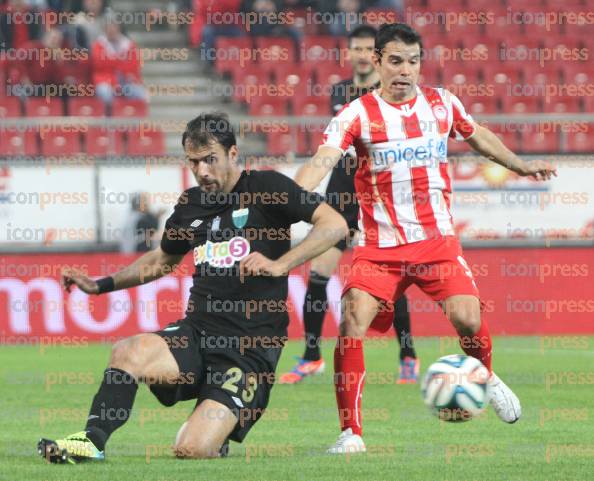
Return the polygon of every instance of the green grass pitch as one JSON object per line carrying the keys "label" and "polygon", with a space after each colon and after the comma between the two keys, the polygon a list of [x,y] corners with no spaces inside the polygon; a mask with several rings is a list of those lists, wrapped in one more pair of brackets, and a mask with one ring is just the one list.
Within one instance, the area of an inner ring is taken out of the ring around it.
{"label": "green grass pitch", "polygon": [[[109,346],[55,347],[40,351],[39,347],[0,347],[1,426],[0,433],[0,480],[56,480],[67,481],[122,480],[128,481],[235,480],[303,480],[508,481],[582,481],[594,479],[594,337],[565,338],[501,337],[494,339],[494,366],[497,373],[518,393],[523,405],[523,418],[514,425],[503,424],[489,408],[485,415],[467,423],[449,424],[435,419],[422,404],[418,385],[396,385],[396,345],[394,339],[367,341],[365,351],[368,382],[363,397],[364,436],[369,453],[331,458],[323,453],[339,434],[331,381],[333,340],[324,344],[324,354],[328,364],[327,373],[295,386],[275,386],[268,411],[241,445],[232,443],[230,458],[205,461],[175,460],[170,449],[178,429],[194,404],[190,402],[163,409],[143,385],[139,391],[131,420],[109,440],[106,463],[73,466],[49,465],[34,450],[40,436],[55,437],[81,430],[108,356]],[[440,355],[461,352],[451,339],[424,338],[416,340],[423,371]],[[293,364],[292,356],[300,353],[302,343],[290,342],[278,366],[282,372]]]}

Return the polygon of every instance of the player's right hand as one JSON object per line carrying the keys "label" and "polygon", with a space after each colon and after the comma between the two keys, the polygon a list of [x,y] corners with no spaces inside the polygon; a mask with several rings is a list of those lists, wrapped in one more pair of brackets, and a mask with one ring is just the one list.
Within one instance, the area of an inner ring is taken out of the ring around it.
{"label": "player's right hand", "polygon": [[97,282],[87,276],[77,272],[77,271],[70,269],[64,269],[62,272],[62,284],[64,288],[67,292],[70,292],[72,285],[76,285],[78,287],[84,292],[88,294],[99,294],[99,287]]}

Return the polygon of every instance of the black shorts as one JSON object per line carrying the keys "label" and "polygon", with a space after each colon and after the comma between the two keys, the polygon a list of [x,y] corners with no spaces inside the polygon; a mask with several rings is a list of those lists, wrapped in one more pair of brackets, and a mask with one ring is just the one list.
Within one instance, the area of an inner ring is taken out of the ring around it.
{"label": "black shorts", "polygon": [[282,345],[265,349],[259,348],[240,347],[241,336],[209,336],[199,330],[190,320],[180,320],[155,333],[166,340],[181,372],[180,381],[176,386],[151,385],[150,390],[164,406],[171,406],[180,401],[196,399],[198,405],[206,399],[217,401],[229,408],[239,419],[229,438],[241,443],[248,432],[261,416],[268,403],[271,389],[274,383],[274,374],[282,349]]}
{"label": "black shorts", "polygon": [[326,200],[328,204],[340,212],[345,219],[349,228],[349,239],[344,239],[338,242],[335,247],[343,251],[347,248],[347,241],[350,241],[358,229],[358,205],[355,192],[354,181],[354,175],[356,171],[355,160],[349,156],[344,156],[335,166],[332,171],[326,190]]}

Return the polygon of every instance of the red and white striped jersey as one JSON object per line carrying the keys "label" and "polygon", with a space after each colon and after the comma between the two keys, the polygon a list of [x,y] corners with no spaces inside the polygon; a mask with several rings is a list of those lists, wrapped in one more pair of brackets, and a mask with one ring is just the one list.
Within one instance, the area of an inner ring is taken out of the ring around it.
{"label": "red and white striped jersey", "polygon": [[394,105],[382,99],[375,90],[351,102],[338,113],[326,128],[322,145],[338,148],[344,153],[353,145],[358,159],[358,168],[355,178],[355,187],[359,204],[360,246],[391,247],[437,237],[454,234],[450,209],[451,181],[448,173],[447,146],[448,136],[461,140],[467,139],[475,133],[474,123],[458,98],[446,90],[439,88],[417,87],[417,96],[409,102]]}

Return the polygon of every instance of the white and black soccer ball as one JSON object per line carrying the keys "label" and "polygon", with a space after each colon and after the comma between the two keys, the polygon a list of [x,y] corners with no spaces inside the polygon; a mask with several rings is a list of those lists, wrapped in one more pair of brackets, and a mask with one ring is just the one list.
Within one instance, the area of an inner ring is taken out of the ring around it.
{"label": "white and black soccer ball", "polygon": [[476,358],[457,354],[442,357],[430,366],[424,377],[422,384],[422,396],[425,403],[434,414],[442,420],[453,422],[467,421],[478,415],[484,410],[489,399],[488,385],[489,373],[486,367]]}

